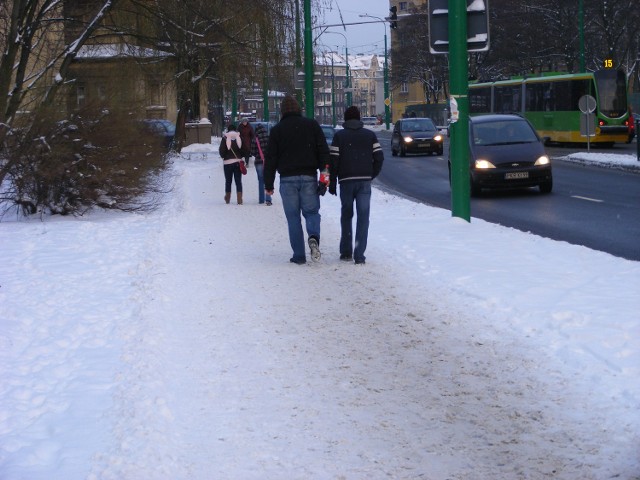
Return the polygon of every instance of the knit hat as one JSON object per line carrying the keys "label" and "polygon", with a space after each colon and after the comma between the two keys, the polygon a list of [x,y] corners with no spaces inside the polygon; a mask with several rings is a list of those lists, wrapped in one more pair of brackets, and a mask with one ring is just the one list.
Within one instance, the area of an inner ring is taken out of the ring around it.
{"label": "knit hat", "polygon": [[345,110],[344,115],[344,120],[346,121],[354,119],[355,120],[360,120],[360,117],[361,118],[359,109],[355,106],[350,106]]}
{"label": "knit hat", "polygon": [[284,97],[281,103],[281,115],[284,116],[288,114],[293,113],[300,114],[301,110],[300,106],[297,101],[293,96],[288,95]]}

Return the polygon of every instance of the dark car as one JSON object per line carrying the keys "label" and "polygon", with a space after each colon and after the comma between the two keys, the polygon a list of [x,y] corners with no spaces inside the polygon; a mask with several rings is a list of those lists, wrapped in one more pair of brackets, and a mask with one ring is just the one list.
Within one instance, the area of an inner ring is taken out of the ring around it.
{"label": "dark car", "polygon": [[[551,193],[553,185],[551,161],[545,152],[543,141],[529,122],[524,118],[517,115],[482,115],[469,118],[469,150],[471,194],[478,195],[482,189],[528,187],[537,186],[542,193]],[[449,158],[449,172],[451,172],[451,162]]]}
{"label": "dark car", "polygon": [[391,144],[391,155],[396,156],[399,152],[400,156],[404,156],[408,153],[426,153],[439,155],[443,155],[443,144],[444,140],[434,122],[429,118],[408,118],[399,120],[395,123],[392,135]]}
{"label": "dark car", "polygon": [[272,122],[260,121],[251,121],[249,123],[255,132],[256,127],[260,124],[264,127],[268,135],[270,132],[270,128],[274,125],[276,124]]}
{"label": "dark car", "polygon": [[161,141],[163,147],[167,149],[171,148],[174,140],[176,127],[171,121],[164,119],[146,119],[142,121],[145,130]]}
{"label": "dark car", "polygon": [[640,117],[637,113],[632,113],[629,118],[628,122],[629,134],[628,138],[627,143],[631,143],[631,142],[636,135],[637,134],[635,126],[636,123]]}
{"label": "dark car", "polygon": [[331,144],[336,131],[334,127],[330,125],[321,125],[321,127],[325,136],[328,145],[330,146]]}

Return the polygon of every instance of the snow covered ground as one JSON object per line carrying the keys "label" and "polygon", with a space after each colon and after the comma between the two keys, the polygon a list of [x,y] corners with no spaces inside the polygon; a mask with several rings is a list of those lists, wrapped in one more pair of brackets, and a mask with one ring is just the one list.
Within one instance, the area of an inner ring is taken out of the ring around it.
{"label": "snow covered ground", "polygon": [[[546,239],[472,218],[471,224],[451,217],[450,212],[414,203],[375,189],[366,266],[338,261],[339,203],[335,196],[322,197],[322,261],[301,266],[290,264],[286,224],[277,194],[272,207],[257,204],[257,182],[253,167],[244,178],[245,206],[224,205],[222,165],[213,145],[191,145],[174,163],[173,189],[160,210],[146,214],[96,212],[81,218],[3,219],[0,230],[0,474],[1,480],[419,479],[640,479],[640,264],[578,246]],[[594,158],[598,161],[617,163],[621,158]]]}

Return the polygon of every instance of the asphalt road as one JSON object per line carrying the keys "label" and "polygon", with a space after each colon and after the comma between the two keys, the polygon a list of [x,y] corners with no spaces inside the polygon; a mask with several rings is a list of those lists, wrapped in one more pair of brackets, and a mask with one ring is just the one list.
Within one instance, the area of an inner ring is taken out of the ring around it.
{"label": "asphalt road", "polygon": [[[554,191],[550,194],[540,194],[538,188],[504,191],[484,192],[480,197],[471,199],[471,216],[502,225],[601,251],[632,260],[640,261],[640,170],[633,172],[601,167],[587,166],[561,161],[556,158],[578,151],[586,151],[586,147],[579,150],[553,147],[546,149],[553,159],[554,177]],[[448,177],[446,146],[444,156],[422,156],[392,157],[389,146],[389,133],[378,132],[385,155],[385,162],[382,172],[375,182],[377,186],[426,204],[451,210],[451,194]],[[635,143],[617,146],[613,149],[592,149],[593,152],[614,153],[635,153]]]}

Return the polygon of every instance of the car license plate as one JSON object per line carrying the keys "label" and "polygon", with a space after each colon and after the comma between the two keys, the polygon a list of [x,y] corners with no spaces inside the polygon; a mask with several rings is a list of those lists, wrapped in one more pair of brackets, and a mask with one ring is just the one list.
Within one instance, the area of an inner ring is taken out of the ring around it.
{"label": "car license plate", "polygon": [[424,143],[420,143],[419,146],[420,147],[429,147],[432,145],[428,142]]}
{"label": "car license plate", "polygon": [[519,179],[528,178],[529,176],[529,172],[510,172],[505,174],[505,179]]}

